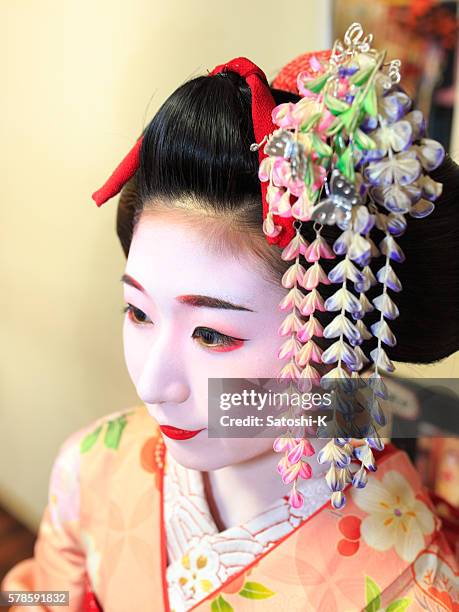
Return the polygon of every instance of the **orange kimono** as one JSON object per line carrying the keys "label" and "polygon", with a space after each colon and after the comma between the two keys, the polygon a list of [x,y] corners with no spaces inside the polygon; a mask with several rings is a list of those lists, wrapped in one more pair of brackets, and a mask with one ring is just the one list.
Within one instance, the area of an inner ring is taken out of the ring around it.
{"label": "orange kimono", "polygon": [[22,561],[10,570],[0,586],[4,590],[69,590],[69,608],[58,606],[13,606],[12,611],[42,612],[48,610],[123,612],[241,611],[356,612],[364,611],[459,611],[459,563],[446,538],[440,521],[417,473],[406,454],[390,445],[377,456],[378,472],[370,474],[366,488],[348,490],[347,503],[342,510],[331,509],[322,478],[313,484],[304,510],[293,510],[284,497],[248,522],[219,533],[206,506],[200,473],[178,466],[166,453],[159,429],[143,405],[104,416],[70,436],[60,448],[51,473],[48,504],[43,514],[33,558]]}

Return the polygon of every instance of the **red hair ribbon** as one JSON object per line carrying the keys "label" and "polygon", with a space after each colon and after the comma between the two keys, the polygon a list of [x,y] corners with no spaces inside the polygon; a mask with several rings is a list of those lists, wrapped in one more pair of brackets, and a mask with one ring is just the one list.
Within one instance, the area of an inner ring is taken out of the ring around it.
{"label": "red hair ribbon", "polygon": [[[276,104],[272,96],[266,76],[261,69],[247,58],[239,57],[216,67],[208,76],[214,76],[220,72],[233,71],[245,79],[251,90],[252,96],[252,117],[254,133],[256,142],[261,142],[263,138],[273,132],[277,128],[272,122],[272,111]],[[134,174],[139,167],[140,153],[143,137],[142,136],[117,167],[103,186],[92,195],[93,200],[100,206],[119,192],[123,186]],[[281,232],[275,237],[265,237],[270,244],[276,244],[281,248],[287,245],[293,237],[295,232],[292,222],[294,218],[284,218],[274,215],[273,220],[275,224],[282,227]],[[262,195],[263,219],[265,219],[269,209],[266,197],[268,184],[262,181],[261,186]],[[266,155],[261,147],[258,151],[260,163]]]}
{"label": "red hair ribbon", "polygon": [[141,136],[133,147],[116,168],[101,188],[92,194],[92,198],[99,207],[107,201],[119,193],[124,185],[135,173],[139,166],[141,145],[143,140],[143,136]]}

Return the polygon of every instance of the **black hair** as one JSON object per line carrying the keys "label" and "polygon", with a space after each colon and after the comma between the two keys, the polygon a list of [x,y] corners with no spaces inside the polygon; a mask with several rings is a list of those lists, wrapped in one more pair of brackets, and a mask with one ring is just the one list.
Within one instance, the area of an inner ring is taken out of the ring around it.
{"label": "black hair", "polygon": [[[144,131],[139,170],[122,190],[118,206],[117,231],[124,253],[128,254],[133,230],[141,212],[160,200],[173,207],[176,200],[187,199],[199,207],[223,215],[231,213],[239,215],[241,226],[257,230],[262,237],[262,211],[260,182],[258,178],[258,154],[250,151],[250,144],[255,142],[251,114],[251,91],[244,79],[232,71],[211,76],[201,76],[184,83],[165,101]],[[392,265],[402,284],[402,291],[393,296],[401,315],[389,324],[397,339],[397,346],[386,349],[388,356],[395,361],[414,363],[433,363],[459,350],[459,166],[449,156],[430,177],[443,184],[443,192],[430,216],[424,219],[407,218],[407,231],[397,240],[406,255],[406,262]],[[281,274],[292,263],[281,260],[278,247],[270,246],[270,252],[276,256],[268,262],[279,283]],[[271,88],[276,104],[299,101],[298,95]],[[324,226],[322,234],[330,244],[341,232],[334,226]],[[314,238],[312,223],[303,223],[301,232],[308,241]],[[383,257],[372,259],[370,266],[374,273],[384,264]],[[325,298],[336,290],[337,285],[321,286],[320,291]],[[334,313],[316,313],[323,325],[334,317]],[[376,311],[365,316],[365,323],[369,325],[380,317]],[[376,345],[373,338],[361,345],[366,354]],[[375,228],[370,235],[376,244],[385,236]],[[382,291],[380,284],[366,293],[370,300]],[[337,261],[321,261],[322,266],[327,273]]]}

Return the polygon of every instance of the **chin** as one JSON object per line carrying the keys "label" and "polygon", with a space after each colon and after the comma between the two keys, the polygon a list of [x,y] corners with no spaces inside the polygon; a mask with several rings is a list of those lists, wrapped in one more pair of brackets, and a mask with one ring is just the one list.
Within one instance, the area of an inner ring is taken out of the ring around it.
{"label": "chin", "polygon": [[215,453],[210,453],[203,450],[202,446],[195,449],[187,448],[178,448],[178,445],[169,441],[165,441],[166,450],[178,464],[185,468],[204,472],[216,470],[236,462],[234,460],[225,461]]}
{"label": "chin", "polygon": [[176,462],[186,468],[204,472],[216,470],[247,461],[264,453],[268,450],[272,450],[272,439],[264,440],[262,445],[256,445],[252,439],[230,439],[226,438],[222,439],[214,438],[215,439],[196,440],[196,444],[187,444],[187,440],[178,442],[166,438],[164,439],[167,450]]}

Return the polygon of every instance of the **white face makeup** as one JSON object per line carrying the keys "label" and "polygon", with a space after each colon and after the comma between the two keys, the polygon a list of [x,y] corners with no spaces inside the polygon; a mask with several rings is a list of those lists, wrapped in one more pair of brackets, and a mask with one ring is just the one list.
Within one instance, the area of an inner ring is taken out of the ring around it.
{"label": "white face makeup", "polygon": [[[131,285],[129,279],[124,284],[124,300],[134,308],[126,313],[123,330],[125,359],[130,376],[141,400],[145,403],[149,413],[159,424],[187,430],[203,430],[192,438],[178,440],[164,437],[167,448],[176,461],[188,468],[209,471],[250,459],[272,448],[273,439],[212,439],[207,437],[208,405],[208,378],[270,378],[278,375],[282,363],[276,355],[285,338],[276,333],[286,314],[279,309],[279,303],[285,295],[285,289],[264,279],[254,259],[242,253],[239,258],[214,252],[206,246],[203,235],[171,215],[151,215],[144,213],[136,226],[124,273],[143,287],[144,291]],[[220,299],[251,310],[243,310],[192,305],[189,298],[176,299],[183,295],[206,296]]]}

